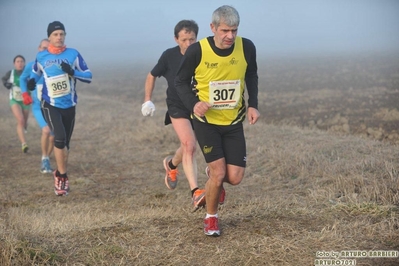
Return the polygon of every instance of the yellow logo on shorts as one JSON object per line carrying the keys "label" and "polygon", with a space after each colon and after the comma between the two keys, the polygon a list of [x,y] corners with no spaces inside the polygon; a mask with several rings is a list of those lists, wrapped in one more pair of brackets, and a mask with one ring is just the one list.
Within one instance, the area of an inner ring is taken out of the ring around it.
{"label": "yellow logo on shorts", "polygon": [[211,152],[213,148],[213,146],[209,147],[205,146],[203,148],[203,153],[206,154],[207,154]]}

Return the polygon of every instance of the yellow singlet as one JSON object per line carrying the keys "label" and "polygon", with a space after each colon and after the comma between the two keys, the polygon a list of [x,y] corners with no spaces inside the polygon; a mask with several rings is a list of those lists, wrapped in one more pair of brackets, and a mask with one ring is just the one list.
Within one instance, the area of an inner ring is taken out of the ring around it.
{"label": "yellow singlet", "polygon": [[242,38],[238,36],[236,38],[233,52],[228,56],[222,57],[215,54],[206,38],[199,41],[202,53],[202,57],[199,65],[195,70],[195,79],[197,82],[198,96],[201,101],[209,102],[212,106],[205,114],[205,117],[201,117],[193,116],[198,120],[202,122],[218,125],[231,125],[241,121],[245,118],[246,109],[244,96],[245,80],[245,75],[247,67],[243,49]]}

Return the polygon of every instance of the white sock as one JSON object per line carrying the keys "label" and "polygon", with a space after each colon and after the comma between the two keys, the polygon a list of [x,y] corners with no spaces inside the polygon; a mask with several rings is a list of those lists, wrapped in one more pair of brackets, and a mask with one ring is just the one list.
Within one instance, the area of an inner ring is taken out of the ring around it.
{"label": "white sock", "polygon": [[214,214],[208,214],[207,212],[205,219],[209,218],[210,217],[214,217],[218,218],[218,214],[217,213],[213,215]]}
{"label": "white sock", "polygon": [[47,159],[49,159],[49,156],[42,156],[42,160]]}

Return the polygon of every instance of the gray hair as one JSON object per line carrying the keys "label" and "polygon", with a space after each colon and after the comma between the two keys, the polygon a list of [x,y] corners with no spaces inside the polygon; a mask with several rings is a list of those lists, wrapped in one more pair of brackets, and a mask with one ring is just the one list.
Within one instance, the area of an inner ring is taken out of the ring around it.
{"label": "gray hair", "polygon": [[228,5],[223,5],[215,10],[212,15],[212,24],[217,28],[221,23],[225,23],[227,26],[231,27],[235,26],[239,26],[240,20],[239,14],[237,10],[233,7]]}

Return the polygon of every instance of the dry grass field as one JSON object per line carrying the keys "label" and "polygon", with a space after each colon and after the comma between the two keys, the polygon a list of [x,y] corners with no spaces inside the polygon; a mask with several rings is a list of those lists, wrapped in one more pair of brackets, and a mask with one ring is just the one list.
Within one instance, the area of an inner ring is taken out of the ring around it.
{"label": "dry grass field", "polygon": [[[141,113],[144,79],[151,66],[102,69],[91,65],[94,76],[92,85],[78,84],[79,98],[75,130],[72,138],[68,169],[71,191],[67,198],[54,195],[52,176],[40,174],[40,132],[34,118],[30,117],[27,139],[30,146],[28,155],[21,152],[15,130],[15,122],[7,103],[7,92],[3,87],[0,92],[0,231],[0,265],[314,265],[319,258],[330,259],[333,253],[348,251],[394,251],[399,252],[399,113],[399,58],[393,56],[379,57],[291,59],[273,59],[259,63],[260,87],[259,96],[261,119],[255,126],[245,125],[248,155],[248,164],[244,180],[239,186],[226,186],[226,202],[219,212],[222,235],[217,238],[204,236],[203,229],[204,208],[193,213],[188,185],[181,166],[178,187],[172,192],[164,184],[163,157],[174,152],[179,144],[171,126],[162,126],[166,107],[164,99],[166,86],[164,80],[158,80],[154,98],[157,109],[154,117],[143,117]],[[399,258],[355,257],[352,253],[342,265],[399,265]],[[203,187],[207,178],[204,173],[205,165],[202,155],[197,152],[199,184]]]}

